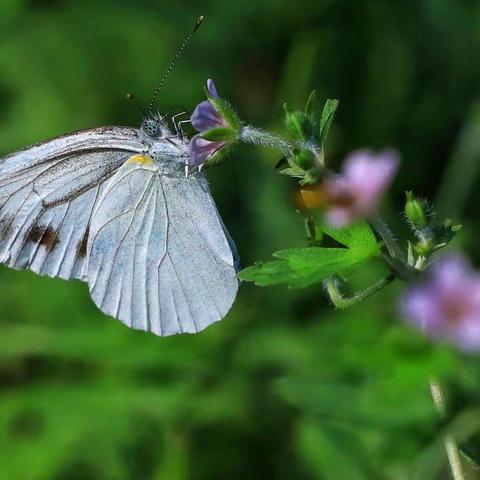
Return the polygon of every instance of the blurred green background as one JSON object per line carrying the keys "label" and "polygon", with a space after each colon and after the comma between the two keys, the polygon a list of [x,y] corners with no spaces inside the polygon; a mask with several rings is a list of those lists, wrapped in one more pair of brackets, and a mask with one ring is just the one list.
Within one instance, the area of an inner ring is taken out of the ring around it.
{"label": "blurred green background", "polygon": [[[395,312],[396,298],[403,286],[395,284],[352,311],[337,312],[326,303],[320,285],[302,291],[244,285],[229,316],[199,335],[162,338],[129,329],[95,310],[85,285],[0,268],[0,478],[9,480],[278,479],[448,479],[440,435],[447,429],[457,436],[467,457],[474,458],[480,453],[480,367],[476,357],[465,358],[442,346],[432,346],[402,324]],[[338,97],[341,105],[328,143],[328,162],[338,164],[346,152],[361,147],[398,147],[403,159],[401,172],[385,205],[385,213],[401,239],[405,233],[399,212],[407,188],[435,199],[440,210],[465,226],[456,243],[479,262],[478,235],[480,190],[476,187],[480,156],[480,3],[476,0],[285,0],[135,1],[0,0],[0,155],[68,131],[107,124],[138,125],[142,115],[124,96],[131,91],[145,105],[172,56],[200,13],[207,19],[159,95],[160,111],[193,107],[202,99],[205,80],[213,77],[221,94],[231,100],[245,120],[281,132],[282,102],[300,109],[310,90],[316,87],[321,98]],[[274,173],[275,153],[240,146],[225,165],[208,172],[215,198],[236,243],[244,266],[268,257],[276,249],[304,245],[302,221],[293,208],[294,183]],[[449,387],[449,418],[437,419],[426,382],[433,372]],[[382,265],[369,264],[351,280],[356,287],[365,286],[383,274]],[[478,476],[468,459],[471,479]]]}

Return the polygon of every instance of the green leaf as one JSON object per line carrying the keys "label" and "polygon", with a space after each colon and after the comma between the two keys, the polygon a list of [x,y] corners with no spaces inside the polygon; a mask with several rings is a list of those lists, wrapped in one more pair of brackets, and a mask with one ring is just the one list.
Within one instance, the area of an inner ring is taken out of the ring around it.
{"label": "green leaf", "polygon": [[317,183],[319,179],[318,171],[314,169],[309,169],[311,170],[306,171],[303,177],[300,181],[300,185],[304,186],[313,185]]}
{"label": "green leaf", "polygon": [[323,107],[320,125],[320,140],[323,145],[330,129],[336,111],[339,103],[337,99],[328,99],[325,103],[324,107]]}
{"label": "green leaf", "polygon": [[318,120],[321,116],[321,109],[317,94],[316,95],[316,90],[313,90],[310,95],[306,103],[305,110],[306,115],[314,122],[318,125]]}
{"label": "green leaf", "polygon": [[340,243],[351,249],[355,249],[359,250],[364,249],[378,253],[379,249],[377,241],[373,232],[367,222],[363,221],[359,221],[348,227],[342,228],[335,228],[325,224],[321,225],[322,231],[329,236]]}
{"label": "green leaf", "polygon": [[309,139],[310,133],[310,122],[308,117],[302,112],[298,110],[289,111],[286,103],[284,103],[285,123],[287,130],[295,139],[301,141],[305,141]]}
{"label": "green leaf", "polygon": [[292,165],[279,171],[279,173],[283,175],[287,175],[296,178],[303,178],[305,175],[305,171],[299,167],[295,165]]}
{"label": "green leaf", "polygon": [[379,247],[374,235],[367,223],[363,221],[346,228],[339,229],[323,226],[323,232],[346,247],[344,248],[326,248],[322,247],[294,248],[279,251],[273,254],[278,260],[257,264],[242,270],[239,274],[239,278],[246,281],[251,281],[260,286],[266,286],[285,283],[292,288],[302,288],[319,282],[332,275],[346,272],[379,253]]}

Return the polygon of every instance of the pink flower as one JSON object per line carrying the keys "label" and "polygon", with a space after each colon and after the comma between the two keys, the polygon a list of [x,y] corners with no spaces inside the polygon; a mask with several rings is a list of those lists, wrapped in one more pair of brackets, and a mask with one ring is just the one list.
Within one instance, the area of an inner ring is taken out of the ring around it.
{"label": "pink flower", "polygon": [[402,299],[400,307],[403,314],[408,322],[423,330],[430,337],[436,339],[443,339],[457,345],[462,351],[480,351],[480,274],[473,270],[466,259],[458,255],[451,255],[440,260],[430,268],[426,278],[409,289]]}
{"label": "pink flower", "polygon": [[341,174],[333,178],[328,179],[323,183],[322,188],[326,195],[327,203],[326,219],[333,227],[343,227],[360,218],[371,216],[376,210],[381,197],[392,181],[396,173],[399,162],[398,154],[393,151],[386,151],[379,154],[375,154],[367,150],[353,152],[344,162]]}

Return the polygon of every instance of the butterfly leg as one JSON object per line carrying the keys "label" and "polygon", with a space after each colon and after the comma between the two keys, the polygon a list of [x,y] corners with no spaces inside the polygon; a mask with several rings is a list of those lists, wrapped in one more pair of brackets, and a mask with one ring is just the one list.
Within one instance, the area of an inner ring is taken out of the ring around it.
{"label": "butterfly leg", "polygon": [[191,123],[190,119],[186,120],[185,120],[178,122],[177,126],[179,130],[180,134],[180,137],[183,141],[184,135],[183,129],[182,125],[185,124],[191,124]]}
{"label": "butterfly leg", "polygon": [[177,123],[177,117],[180,117],[188,113],[186,111],[182,111],[182,112],[176,114],[171,117],[171,121],[175,130],[176,135],[180,137],[181,138],[183,138],[183,133],[181,129],[179,129],[179,124],[180,122]]}

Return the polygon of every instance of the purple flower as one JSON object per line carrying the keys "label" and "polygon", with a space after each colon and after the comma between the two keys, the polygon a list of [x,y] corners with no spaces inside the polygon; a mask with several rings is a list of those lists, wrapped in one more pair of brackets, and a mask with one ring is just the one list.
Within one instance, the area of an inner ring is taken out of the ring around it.
{"label": "purple flower", "polygon": [[403,314],[408,322],[423,330],[430,337],[436,339],[443,339],[455,344],[464,351],[480,351],[480,274],[473,270],[467,260],[458,255],[451,255],[440,260],[430,268],[426,278],[409,289],[402,299],[400,307]]}
{"label": "purple flower", "polygon": [[[216,153],[226,145],[226,141],[210,141],[202,138],[200,134],[212,129],[221,128],[229,128],[230,126],[224,117],[209,99],[198,104],[190,118],[192,126],[201,133],[196,135],[192,139],[189,146],[190,162],[192,165],[199,166]],[[213,80],[207,79],[207,91],[214,100],[219,97],[215,86]]]}
{"label": "purple flower", "polygon": [[214,83],[212,79],[208,79],[207,82],[207,89],[211,97],[218,98],[219,96],[216,88]]}
{"label": "purple flower", "polygon": [[191,140],[189,147],[190,151],[190,164],[197,166],[201,165],[207,158],[211,157],[221,149],[225,146],[226,142],[220,141],[209,141],[204,139],[199,135],[195,135]]}
{"label": "purple flower", "polygon": [[367,150],[353,152],[345,161],[340,175],[326,180],[321,188],[326,194],[328,207],[326,213],[326,219],[332,226],[343,227],[360,218],[372,215],[376,210],[382,195],[392,181],[398,168],[399,160],[398,154],[393,151],[386,151],[379,154],[375,154]]}

